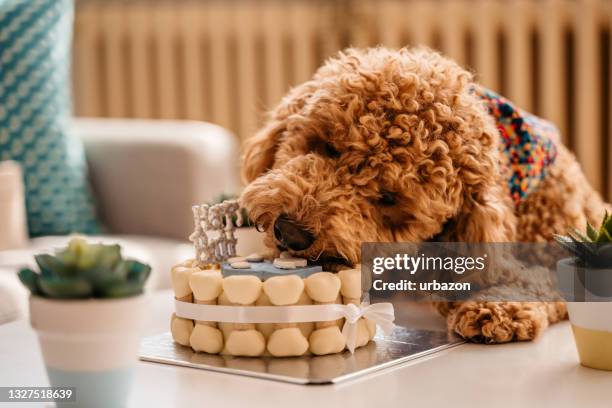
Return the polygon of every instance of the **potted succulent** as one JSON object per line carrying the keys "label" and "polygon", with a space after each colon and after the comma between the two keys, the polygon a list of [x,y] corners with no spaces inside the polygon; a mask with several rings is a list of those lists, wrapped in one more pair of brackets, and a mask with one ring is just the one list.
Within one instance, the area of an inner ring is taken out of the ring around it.
{"label": "potted succulent", "polygon": [[[266,249],[263,243],[263,236],[262,232],[258,231],[255,225],[249,218],[245,209],[243,207],[242,214],[243,222],[241,226],[237,226],[235,233],[237,240],[237,246],[236,253],[245,256],[254,253],[265,253]],[[236,200],[240,197],[234,194],[222,194],[210,203],[211,205],[220,203],[226,200]],[[235,224],[237,220],[233,220]]]}
{"label": "potted succulent", "polygon": [[560,260],[557,265],[558,278],[562,289],[572,289],[567,300],[577,300],[568,304],[568,311],[581,363],[588,367],[606,370],[612,370],[612,216],[606,212],[599,228],[595,228],[587,222],[585,234],[573,229],[565,236],[555,236],[556,241],[565,249],[575,256]]}
{"label": "potted succulent", "polygon": [[73,238],[65,249],[56,251],[54,255],[41,254],[34,257],[40,271],[25,269],[19,270],[19,279],[31,291],[30,304],[31,325],[37,332],[50,383],[54,387],[75,387],[76,403],[65,403],[69,406],[96,407],[120,407],[126,404],[130,384],[131,372],[137,360],[141,330],[145,314],[144,285],[150,273],[150,267],[137,261],[123,259],[119,245],[88,244],[83,238]]}

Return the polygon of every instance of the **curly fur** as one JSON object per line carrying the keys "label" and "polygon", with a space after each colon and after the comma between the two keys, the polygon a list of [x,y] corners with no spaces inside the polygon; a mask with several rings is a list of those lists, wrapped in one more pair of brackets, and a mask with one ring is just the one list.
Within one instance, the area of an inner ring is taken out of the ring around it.
{"label": "curly fur", "polygon": [[[360,242],[385,241],[422,242],[433,238],[451,241],[481,242],[546,241],[569,226],[581,226],[586,219],[593,221],[602,214],[605,206],[598,194],[590,187],[571,153],[560,145],[558,158],[541,187],[516,208],[510,198],[505,171],[500,164],[499,134],[483,103],[469,91],[474,79],[471,74],[449,59],[424,48],[395,50],[375,48],[364,50],[350,49],[327,61],[309,81],[293,89],[271,113],[265,127],[247,142],[243,159],[243,179],[248,183],[241,200],[257,224],[266,231],[266,246],[277,248],[271,226],[281,213],[288,214],[317,238],[312,246],[294,254],[316,260],[341,257],[354,264],[360,262]],[[488,342],[533,339],[549,324],[565,317],[565,306],[561,303],[495,303],[474,301],[440,306],[441,312],[447,316],[449,328],[469,339]],[[381,203],[381,195],[394,194],[396,204]]]}

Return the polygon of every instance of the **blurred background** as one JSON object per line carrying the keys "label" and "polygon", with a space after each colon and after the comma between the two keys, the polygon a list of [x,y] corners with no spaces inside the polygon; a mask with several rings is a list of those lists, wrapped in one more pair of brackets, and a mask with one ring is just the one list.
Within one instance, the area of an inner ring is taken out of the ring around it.
{"label": "blurred background", "polygon": [[242,140],[248,138],[261,123],[264,112],[274,106],[291,86],[306,80],[325,59],[346,47],[427,45],[452,57],[473,71],[481,83],[505,95],[522,107],[554,122],[561,130],[565,141],[578,156],[589,179],[608,199],[612,199],[611,86],[611,40],[612,0],[218,0],[76,0],[73,79],[76,114],[81,116],[139,118],[189,119],[209,121],[229,129]]}

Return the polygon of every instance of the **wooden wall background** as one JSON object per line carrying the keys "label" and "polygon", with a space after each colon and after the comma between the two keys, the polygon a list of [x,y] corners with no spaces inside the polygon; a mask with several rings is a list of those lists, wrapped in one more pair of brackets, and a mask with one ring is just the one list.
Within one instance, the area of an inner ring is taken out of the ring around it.
{"label": "wooden wall background", "polygon": [[612,74],[611,53],[612,0],[257,0],[77,0],[73,69],[76,114],[85,116],[188,119],[211,121],[231,129],[242,139],[249,137],[261,122],[263,112],[277,103],[290,86],[307,80],[325,58],[348,46],[368,46],[382,44],[391,47],[422,44],[438,49],[472,69],[483,84],[506,95],[520,106],[555,122],[562,131],[565,142],[575,151],[590,181],[612,200],[612,103]]}

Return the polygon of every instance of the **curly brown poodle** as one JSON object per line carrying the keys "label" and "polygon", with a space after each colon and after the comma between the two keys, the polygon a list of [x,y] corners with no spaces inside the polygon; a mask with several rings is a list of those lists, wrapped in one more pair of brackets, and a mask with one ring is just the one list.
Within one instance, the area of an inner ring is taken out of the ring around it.
{"label": "curly brown poodle", "polygon": [[[360,262],[361,242],[420,242],[434,240],[469,242],[546,242],[569,227],[582,227],[586,221],[595,222],[608,206],[588,183],[575,158],[560,142],[554,141],[554,160],[549,158],[535,189],[518,197],[509,183],[512,173],[506,157],[500,128],[479,92],[472,75],[453,61],[427,49],[400,49],[373,48],[364,50],[350,49],[327,61],[310,80],[292,89],[272,112],[263,128],[246,143],[243,161],[243,177],[247,185],[240,199],[254,221],[265,231],[265,244],[274,251],[287,250],[295,255],[318,261],[332,270],[342,264],[352,265]],[[491,302],[474,300],[438,307],[447,319],[449,329],[470,340],[497,343],[535,338],[550,324],[566,317],[565,305],[560,302]]]}

